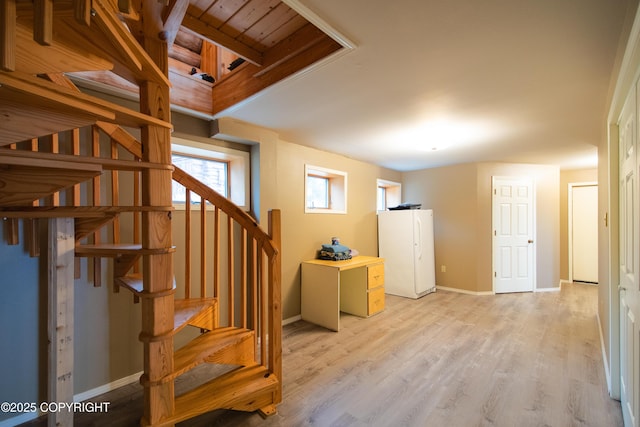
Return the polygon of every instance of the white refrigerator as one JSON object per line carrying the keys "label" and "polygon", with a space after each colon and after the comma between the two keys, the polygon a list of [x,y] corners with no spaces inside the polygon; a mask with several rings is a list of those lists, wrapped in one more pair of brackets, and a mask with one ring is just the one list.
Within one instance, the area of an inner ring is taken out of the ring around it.
{"label": "white refrigerator", "polygon": [[379,256],[384,258],[385,272],[385,293],[416,299],[436,290],[435,285],[434,235],[433,226],[433,210],[408,209],[402,210],[383,211],[378,213],[378,242]]}

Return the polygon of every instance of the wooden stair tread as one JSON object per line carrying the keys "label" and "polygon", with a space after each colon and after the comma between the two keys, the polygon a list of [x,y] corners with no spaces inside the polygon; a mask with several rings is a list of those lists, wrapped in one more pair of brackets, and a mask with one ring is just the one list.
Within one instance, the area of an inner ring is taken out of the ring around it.
{"label": "wooden stair tread", "polygon": [[[115,278],[114,279],[118,286],[123,287],[129,290],[137,296],[141,296],[145,293],[144,290],[142,275],[137,273]],[[176,287],[175,279],[172,288],[175,291]]]}
{"label": "wooden stair tread", "polygon": [[77,245],[75,249],[76,256],[83,257],[97,257],[116,258],[122,255],[148,255],[163,254],[175,252],[175,247],[165,248],[144,248],[139,244],[119,243],[121,244],[109,243],[104,244],[88,245]]}
{"label": "wooden stair tread", "polygon": [[131,212],[166,211],[172,211],[175,209],[171,206],[162,207],[156,206],[5,206],[0,208],[0,216],[7,218],[61,218],[65,217],[82,218],[95,218],[112,217],[120,213]]}
{"label": "wooden stair tread", "polygon": [[[205,311],[215,308],[217,304],[217,299],[212,297],[200,298],[178,299],[174,299],[174,332],[177,332],[189,324]],[[114,278],[115,283],[119,286],[127,289],[137,296],[142,296],[144,291],[142,274],[135,273],[120,277]],[[176,284],[174,279],[173,289],[176,290]]]}
{"label": "wooden stair tread", "polygon": [[12,156],[17,150],[2,149],[0,153],[0,206],[11,206],[30,205],[34,201],[71,187],[76,184],[86,181],[101,174],[103,168],[99,165],[79,161],[72,163],[49,159],[25,159],[19,156]]}
{"label": "wooden stair tread", "polygon": [[178,299],[174,299],[174,331],[178,331],[189,324],[189,322],[204,311],[213,308],[217,305],[217,299],[212,297],[207,298],[200,298]]}
{"label": "wooden stair tread", "polygon": [[[256,410],[265,406],[259,397],[267,397],[276,391],[279,380],[264,367],[260,365],[254,365],[239,368],[212,380],[188,392],[176,397],[175,402],[175,415],[164,420],[158,425],[168,426],[205,413],[221,408],[232,409],[240,407],[244,410],[252,409]],[[147,425],[144,419],[142,425]],[[219,392],[224,389],[224,393]]]}
{"label": "wooden stair tread", "polygon": [[247,329],[231,327],[222,327],[200,335],[179,349],[174,354],[174,373],[166,380],[172,380],[198,365],[206,362],[217,354],[225,350],[233,347],[247,340],[253,340],[254,332]]}
{"label": "wooden stair tread", "polygon": [[64,169],[86,169],[86,167],[91,167],[109,170],[136,171],[147,169],[157,169],[172,170],[174,166],[167,164],[152,163],[133,160],[114,159],[73,155],[22,150],[15,150],[5,149],[0,151],[0,164],[9,164],[25,166],[38,166],[42,163],[43,167],[48,163],[58,165]]}

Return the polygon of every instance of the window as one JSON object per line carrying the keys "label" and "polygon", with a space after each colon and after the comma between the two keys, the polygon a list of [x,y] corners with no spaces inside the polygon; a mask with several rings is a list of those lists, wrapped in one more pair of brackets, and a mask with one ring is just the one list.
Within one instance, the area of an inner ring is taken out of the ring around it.
{"label": "window", "polygon": [[305,213],[346,213],[347,173],[320,167],[305,165]]}
{"label": "window", "polygon": [[325,177],[311,175],[307,175],[307,207],[313,209],[329,209],[330,192],[329,179]]}
{"label": "window", "polygon": [[[249,210],[250,180],[250,152],[224,146],[213,145],[209,142],[202,142],[173,137],[172,142],[172,160],[175,165],[223,195],[245,210]],[[185,204],[185,189],[180,183],[172,182],[173,202],[178,210]],[[200,203],[200,198],[192,192],[191,197],[191,203]]]}
{"label": "window", "polygon": [[[192,176],[224,196],[228,198],[228,185],[229,181],[228,170],[229,170],[227,162],[208,157],[202,157],[189,154],[185,154],[172,152],[172,163]],[[185,203],[186,199],[186,188],[173,180],[172,197],[173,203]],[[191,203],[200,203],[200,197],[196,194],[191,194]]]}
{"label": "window", "polygon": [[401,203],[401,184],[396,182],[389,181],[381,179],[377,179],[377,210],[382,211],[386,210],[390,207],[395,207]]}

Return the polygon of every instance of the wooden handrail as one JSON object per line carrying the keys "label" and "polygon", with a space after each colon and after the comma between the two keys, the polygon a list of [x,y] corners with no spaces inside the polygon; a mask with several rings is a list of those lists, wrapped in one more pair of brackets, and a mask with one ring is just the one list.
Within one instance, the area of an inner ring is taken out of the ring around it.
{"label": "wooden handrail", "polygon": [[[19,149],[15,146],[0,149],[0,161],[27,166],[34,163],[56,162],[74,167],[81,163],[106,171],[104,176],[99,175],[60,193],[48,203],[30,202],[25,206],[3,206],[0,210],[6,218],[35,220],[39,218],[76,217],[76,237],[81,241],[87,237],[96,245],[80,244],[76,249],[76,255],[93,257],[93,286],[100,286],[102,258],[130,257],[131,261],[123,268],[121,262],[114,285],[114,291],[120,286],[128,287],[123,279],[134,278],[141,265],[134,256],[150,256],[156,253],[140,248],[141,234],[140,213],[165,211],[169,216],[174,210],[174,206],[144,206],[140,183],[142,170],[171,171],[173,180],[186,188],[184,247],[166,248],[167,253],[184,250],[184,275],[175,281],[178,287],[175,296],[190,299],[216,299],[215,319],[210,324],[214,328],[226,326],[251,330],[256,362],[278,378],[274,393],[274,405],[282,401],[281,322],[281,298],[280,211],[269,212],[268,231],[264,231],[253,217],[219,193],[178,167],[140,161],[141,144],[120,128],[103,123],[60,137],[60,145],[49,152],[39,151],[37,139]],[[121,223],[115,219],[121,214],[132,215],[133,231],[121,234]],[[131,197],[127,192],[119,193],[121,185],[133,181],[133,200],[121,200]],[[95,225],[110,224],[112,233],[103,233]],[[200,240],[200,252],[192,254],[192,245]],[[120,147],[132,153],[120,158]],[[122,240],[134,243],[130,248],[122,245]],[[191,203],[200,196],[200,206]],[[200,213],[200,221],[193,218],[192,214]],[[79,155],[83,144],[87,155]],[[196,270],[200,255],[200,275]],[[51,140],[57,142],[59,137],[57,133]],[[143,294],[133,292],[136,298]],[[109,146],[100,147],[103,142]]]}
{"label": "wooden handrail", "polygon": [[264,232],[253,218],[238,206],[234,204],[225,197],[190,175],[178,167],[174,166],[173,176],[173,180],[180,183],[188,189],[197,194],[232,217],[240,224],[240,226],[248,231],[250,235],[260,242],[269,257],[274,255],[277,251],[267,233]]}

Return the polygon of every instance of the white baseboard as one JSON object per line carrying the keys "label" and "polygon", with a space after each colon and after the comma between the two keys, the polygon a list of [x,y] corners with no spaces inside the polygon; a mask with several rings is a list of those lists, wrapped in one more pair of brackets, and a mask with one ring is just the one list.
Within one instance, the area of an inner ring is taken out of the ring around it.
{"label": "white baseboard", "polygon": [[597,323],[600,340],[602,356],[608,391],[611,397],[611,383],[610,370],[606,350],[604,339],[602,332],[602,325],[600,319],[598,311],[596,314],[597,319]]}
{"label": "white baseboard", "polygon": [[86,391],[78,394],[74,395],[74,402],[81,402],[114,390],[123,386],[138,382],[143,372],[139,372],[103,385]]}
{"label": "white baseboard", "polygon": [[[138,382],[143,372],[139,372],[128,376],[78,394],[74,395],[74,402],[82,402],[103,394],[114,390],[123,386]],[[0,427],[12,427],[35,419],[44,414],[38,412],[34,412],[30,413],[24,413],[19,416],[0,421]],[[283,320],[282,324],[283,326],[297,321],[302,319],[301,314],[287,319]]]}
{"label": "white baseboard", "polygon": [[536,292],[559,292],[561,291],[561,287],[559,285],[558,287],[546,288],[537,288],[533,291]]}
{"label": "white baseboard", "polygon": [[491,291],[483,291],[479,292],[466,290],[462,289],[447,287],[438,285],[437,284],[436,289],[460,293],[464,294],[475,295],[483,295],[481,296],[489,295],[493,295],[495,294]]}
{"label": "white baseboard", "polygon": [[39,412],[28,412],[30,413],[25,413],[18,416],[7,419],[0,422],[0,427],[13,427],[20,424],[33,420],[37,418],[41,415]]}
{"label": "white baseboard", "polygon": [[301,315],[296,315],[298,316],[294,316],[287,319],[284,319],[282,323],[283,326],[293,323],[302,319]]}
{"label": "white baseboard", "polygon": [[[139,372],[112,382],[78,394],[74,395],[74,402],[82,402],[111,391],[123,386],[133,383],[138,382],[143,372]],[[12,427],[35,419],[45,414],[38,411],[23,414],[6,420],[0,421],[0,427]]]}

